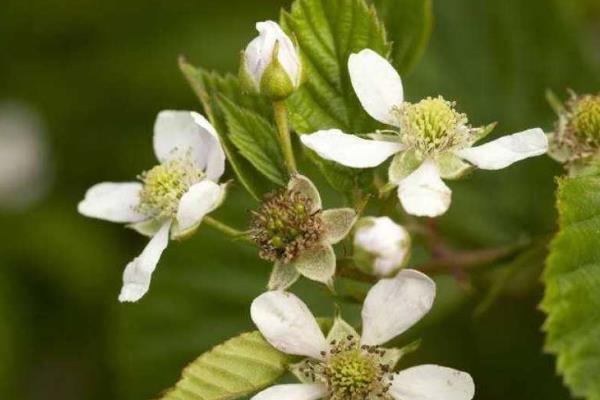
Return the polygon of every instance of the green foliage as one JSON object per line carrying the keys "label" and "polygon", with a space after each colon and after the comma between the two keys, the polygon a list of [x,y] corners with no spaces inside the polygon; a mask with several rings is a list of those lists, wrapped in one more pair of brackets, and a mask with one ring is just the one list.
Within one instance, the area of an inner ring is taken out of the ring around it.
{"label": "green foliage", "polygon": [[395,66],[403,77],[407,74],[412,71],[422,56],[425,50],[431,34],[433,20],[431,0],[374,0],[374,3],[385,25],[393,45],[392,59]]}
{"label": "green foliage", "polygon": [[[365,48],[370,48],[385,56],[389,53],[390,47],[384,28],[373,7],[368,5],[362,0],[298,0],[293,4],[290,12],[282,12],[281,23],[284,29],[295,36],[301,51],[303,65],[304,85],[287,101],[293,128],[300,134],[313,132],[323,129],[338,128],[348,133],[371,133],[379,126],[362,108],[353,90],[347,68],[348,56]],[[347,191],[351,188],[357,172],[320,159],[311,152],[311,157],[318,165],[332,186],[338,190]]]}
{"label": "green foliage", "polygon": [[[207,72],[188,63],[182,58],[180,62],[180,67],[184,75],[201,102],[208,118],[219,134],[229,162],[240,182],[256,200],[260,200],[262,196],[270,186],[269,182],[254,168],[252,163],[244,157],[252,152],[247,149],[241,155],[234,142],[222,104],[224,98],[237,106],[238,112],[249,118],[253,117],[256,121],[262,122],[261,116],[269,117],[271,113],[269,105],[257,95],[243,94],[238,78],[230,74],[222,75],[215,72]],[[237,132],[237,140],[238,144],[243,142],[245,132]],[[272,175],[275,168],[267,168]],[[236,119],[230,116],[230,120]]]}
{"label": "green foliage", "polygon": [[281,186],[285,185],[286,181],[282,154],[276,138],[277,133],[274,126],[256,112],[240,107],[224,96],[220,96],[219,101],[220,107],[224,114],[231,142],[236,146],[242,156],[247,160],[260,172],[271,181]]}
{"label": "green foliage", "polygon": [[290,357],[278,351],[265,341],[259,332],[255,331],[235,337],[205,353],[199,357],[184,369],[181,380],[160,399],[165,400],[222,400],[235,399],[252,393],[265,387],[279,379],[286,372]]}
{"label": "green foliage", "polygon": [[553,241],[544,276],[546,290],[542,308],[548,315],[544,328],[547,334],[546,349],[558,356],[557,367],[574,395],[591,400],[600,400],[600,235],[600,174],[560,179],[558,194],[558,207],[560,215],[560,231]]}

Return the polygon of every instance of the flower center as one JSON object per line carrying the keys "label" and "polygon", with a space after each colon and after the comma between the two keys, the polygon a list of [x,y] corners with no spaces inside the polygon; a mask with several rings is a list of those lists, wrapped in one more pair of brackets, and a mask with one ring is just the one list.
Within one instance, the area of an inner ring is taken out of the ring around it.
{"label": "flower center", "polygon": [[461,114],[455,110],[455,104],[440,96],[436,98],[429,97],[415,104],[406,103],[398,107],[395,111],[399,119],[401,132],[407,145],[415,148],[425,154],[447,150],[464,142],[469,131],[467,127],[468,120],[465,114]]}
{"label": "flower center", "polygon": [[600,96],[594,96],[588,95],[580,98],[575,101],[572,106],[572,116],[571,125],[577,135],[585,139],[595,143],[600,142]]}
{"label": "flower center", "polygon": [[158,165],[147,171],[141,174],[139,178],[143,184],[143,188],[140,194],[140,204],[138,208],[140,212],[152,217],[173,217],[177,212],[179,201],[192,185],[199,182],[203,179],[204,175],[203,171],[199,168],[188,158],[177,159]]}
{"label": "flower center", "polygon": [[253,225],[251,229],[253,239],[260,248],[259,257],[272,262],[279,261],[287,263],[297,256],[302,250],[309,248],[320,240],[323,232],[323,227],[320,210],[314,213],[309,212],[313,207],[312,200],[297,192],[289,191],[282,191],[268,196],[258,211],[254,213]]}
{"label": "flower center", "polygon": [[388,364],[384,363],[385,350],[376,346],[360,346],[356,338],[349,336],[343,340],[331,342],[329,351],[325,354],[325,361],[306,360],[300,371],[307,377],[328,387],[330,400],[363,400],[377,397],[383,400],[392,400],[388,393],[393,377],[391,369]]}

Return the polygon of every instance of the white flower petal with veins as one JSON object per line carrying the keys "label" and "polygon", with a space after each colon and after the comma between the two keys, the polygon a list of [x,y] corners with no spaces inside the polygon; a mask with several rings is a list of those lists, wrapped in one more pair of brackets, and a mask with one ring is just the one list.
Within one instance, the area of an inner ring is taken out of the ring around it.
{"label": "white flower petal with veins", "polygon": [[210,123],[201,115],[195,112],[185,111],[161,111],[157,117],[154,128],[154,147],[157,158],[162,163],[175,159],[189,156],[197,164],[198,168],[205,170],[207,178],[217,182],[225,170],[225,155],[216,132]]}
{"label": "white flower petal with veins", "polygon": [[136,210],[140,201],[139,195],[142,188],[142,184],[137,182],[113,183],[115,182],[104,182],[92,186],[86,193],[84,198],[78,205],[78,212],[88,217],[101,219],[113,222],[122,223],[131,223],[140,222],[148,218]]}
{"label": "white flower petal with veins", "polygon": [[485,144],[456,151],[455,154],[478,167],[482,169],[492,170],[496,170],[504,168],[516,162],[527,158],[541,155],[547,152],[548,148],[548,138],[540,128],[536,128],[506,136],[505,136]]}
{"label": "white flower petal with veins", "polygon": [[372,50],[366,49],[356,54],[352,54],[349,58],[348,67],[353,87],[364,109],[375,119],[386,124],[398,126],[397,118],[393,115],[392,111],[394,107],[402,105],[404,100],[403,93],[403,87],[401,79],[398,73],[390,63],[383,57]]}
{"label": "white flower petal with veins", "polygon": [[209,180],[204,180],[192,186],[184,195],[180,200],[176,218],[178,223],[179,230],[184,231],[200,223],[206,214],[214,210],[221,202],[223,194],[223,188],[219,185]]}
{"label": "white flower petal with veins", "polygon": [[402,205],[407,213],[418,216],[436,217],[445,213],[449,208],[451,201],[451,191],[445,184],[440,177],[439,172],[434,162],[430,160],[425,160],[419,168],[398,183],[398,196]]}
{"label": "white flower petal with veins", "polygon": [[250,399],[253,400],[315,400],[320,399],[326,396],[327,390],[325,386],[321,384],[284,384],[273,386],[262,391]]}
{"label": "white flower petal with veins", "polygon": [[354,135],[347,134],[337,129],[330,129],[300,136],[302,143],[309,148],[314,151],[321,157],[338,163],[348,167],[357,168],[370,168],[375,167],[383,163],[386,159],[405,148],[403,144],[395,142],[390,142],[364,139]]}
{"label": "white flower petal with veins", "polygon": [[381,280],[371,288],[364,302],[362,311],[363,329],[361,343],[368,345],[380,345],[403,333],[421,319],[432,307],[436,291],[435,283],[428,277],[419,271],[407,269],[402,271],[394,278]]}
{"label": "white flower petal with veins", "polygon": [[280,291],[271,291],[262,294],[254,300],[251,306],[251,318],[259,330],[269,343],[279,350],[287,354],[306,356],[316,359],[323,359],[321,352],[326,350],[327,346],[326,340],[310,310],[298,297],[291,293]]}
{"label": "white flower petal with veins", "polygon": [[471,376],[467,373],[452,369],[435,365],[422,365],[401,371],[395,374],[390,390],[390,394],[397,400],[470,400],[474,397],[475,391],[475,386]]}
{"label": "white flower petal with veins", "polygon": [[168,244],[171,221],[167,221],[149,242],[141,254],[128,264],[123,274],[123,286],[119,297],[119,301],[124,302],[136,302],[148,291],[152,275],[164,250]]}

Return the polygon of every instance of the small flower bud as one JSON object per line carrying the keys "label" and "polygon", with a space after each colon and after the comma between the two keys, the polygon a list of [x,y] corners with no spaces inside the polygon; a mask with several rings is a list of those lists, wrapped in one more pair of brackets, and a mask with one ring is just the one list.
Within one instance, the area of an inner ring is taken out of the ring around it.
{"label": "small flower bud", "polygon": [[410,237],[406,229],[396,223],[387,217],[365,217],[357,222],[354,238],[354,258],[359,268],[368,273],[380,277],[386,277],[393,276],[399,269],[403,267],[408,259],[410,252]]}
{"label": "small flower bud", "polygon": [[298,51],[291,39],[286,35],[278,24],[272,21],[259,22],[256,27],[259,32],[259,36],[249,43],[242,55],[242,60],[240,70],[240,79],[247,90],[259,93],[273,100],[283,100],[293,93],[300,85],[301,77],[301,63]]}

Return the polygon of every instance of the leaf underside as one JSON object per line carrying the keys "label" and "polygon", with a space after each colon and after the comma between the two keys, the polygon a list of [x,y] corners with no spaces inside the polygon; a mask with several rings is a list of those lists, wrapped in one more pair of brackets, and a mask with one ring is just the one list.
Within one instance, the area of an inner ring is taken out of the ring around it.
{"label": "leaf underside", "polygon": [[260,173],[254,167],[240,152],[231,139],[227,124],[226,117],[220,102],[224,97],[248,112],[270,119],[272,112],[267,102],[257,96],[242,93],[238,78],[230,74],[224,75],[214,72],[209,72],[193,66],[181,58],[180,67],[185,77],[202,104],[204,112],[220,136],[228,161],[239,181],[256,200],[261,200],[263,194],[272,189],[272,184]]}
{"label": "leaf underside", "polygon": [[258,330],[235,337],[205,353],[199,357],[184,369],[180,381],[171,389],[162,396],[160,400],[225,400],[236,399],[253,393],[271,384],[280,378],[287,370],[287,366],[291,361],[290,357],[278,351],[268,344]]}
{"label": "leaf underside", "polygon": [[557,356],[557,369],[563,376],[565,382],[575,396],[593,400],[600,400],[600,175],[560,179],[558,193],[558,207],[560,215],[560,230],[553,241],[544,276],[546,288],[542,308],[548,315],[544,328],[546,334],[546,349]]}
{"label": "leaf underside", "polygon": [[[294,130],[300,134],[309,133],[324,129],[337,128],[351,134],[372,132],[380,125],[363,110],[353,90],[347,68],[348,59],[351,54],[366,48],[370,48],[385,56],[389,54],[391,47],[386,38],[385,30],[373,7],[368,5],[362,0],[297,0],[293,5],[290,12],[282,12],[281,24],[284,29],[295,37],[301,50],[303,65],[304,85],[286,101],[290,111],[290,118]],[[321,159],[312,152],[308,152],[310,157],[320,168],[332,186],[339,190],[346,191],[351,188],[359,172]]]}

